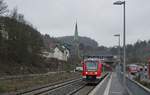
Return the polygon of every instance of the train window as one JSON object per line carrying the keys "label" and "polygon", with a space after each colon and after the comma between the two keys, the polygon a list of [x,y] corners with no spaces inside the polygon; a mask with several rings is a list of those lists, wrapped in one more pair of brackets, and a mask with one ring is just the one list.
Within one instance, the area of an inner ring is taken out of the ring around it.
{"label": "train window", "polygon": [[86,63],[87,71],[96,71],[98,67],[98,65],[96,61],[87,61]]}

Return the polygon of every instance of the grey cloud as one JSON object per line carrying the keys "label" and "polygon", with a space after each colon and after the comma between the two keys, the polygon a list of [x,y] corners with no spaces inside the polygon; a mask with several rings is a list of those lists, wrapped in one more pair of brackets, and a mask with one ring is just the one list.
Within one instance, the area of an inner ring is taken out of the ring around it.
{"label": "grey cloud", "polygon": [[[112,46],[117,44],[116,39],[116,38],[112,36],[116,33],[121,33],[121,36],[123,31],[122,12],[122,6],[115,6],[114,7],[113,2],[117,0],[6,0],[8,4],[10,9],[11,9],[16,6],[18,6],[19,12],[25,15],[25,18],[34,25],[36,26],[41,33],[47,33],[51,35],[52,36],[58,36],[73,35],[74,33],[74,25],[77,18],[79,30],[79,34],[83,36],[87,36],[92,38],[98,41],[99,45],[101,45]],[[139,39],[144,40],[148,40],[150,36],[149,37],[150,25],[150,18],[149,20],[150,14],[150,8],[149,3],[150,5],[150,0],[126,0],[126,6],[127,34],[127,43],[133,43],[137,41]]]}

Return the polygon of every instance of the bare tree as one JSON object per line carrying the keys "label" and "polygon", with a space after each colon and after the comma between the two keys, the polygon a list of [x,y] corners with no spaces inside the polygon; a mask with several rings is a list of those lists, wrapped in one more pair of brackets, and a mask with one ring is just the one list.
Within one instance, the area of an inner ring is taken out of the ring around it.
{"label": "bare tree", "polygon": [[14,19],[15,19],[20,22],[25,23],[24,15],[19,13],[18,14],[18,9],[19,8],[15,7],[14,8],[11,12],[10,17]]}
{"label": "bare tree", "polygon": [[4,14],[4,13],[8,12],[8,8],[7,10],[8,6],[4,1],[5,0],[0,0],[0,15]]}
{"label": "bare tree", "polygon": [[14,9],[10,12],[12,12],[11,15],[12,18],[17,20],[18,18],[18,14],[19,16],[18,11],[17,7],[13,8]]}

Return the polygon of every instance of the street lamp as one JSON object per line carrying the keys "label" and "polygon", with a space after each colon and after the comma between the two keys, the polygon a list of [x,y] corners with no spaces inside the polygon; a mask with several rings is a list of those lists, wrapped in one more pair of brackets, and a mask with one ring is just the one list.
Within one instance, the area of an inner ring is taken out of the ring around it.
{"label": "street lamp", "polygon": [[123,73],[124,71],[123,76],[123,82],[125,87],[125,82],[126,68],[126,39],[125,26],[125,1],[117,1],[112,4],[117,5],[123,5],[123,13],[124,11],[123,19],[124,23],[123,24],[123,53],[124,55],[123,58],[124,56],[123,61]]}
{"label": "street lamp", "polygon": [[120,65],[121,60],[120,62],[121,59],[120,48],[120,34],[116,34],[113,36],[118,37],[118,53],[119,63],[119,67]]}

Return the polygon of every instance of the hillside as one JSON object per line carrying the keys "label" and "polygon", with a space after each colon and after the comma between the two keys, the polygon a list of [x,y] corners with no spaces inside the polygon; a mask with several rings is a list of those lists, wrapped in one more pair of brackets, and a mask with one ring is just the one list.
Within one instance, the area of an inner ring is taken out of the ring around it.
{"label": "hillside", "polygon": [[[84,44],[84,46],[94,47],[92,48],[97,47],[98,47],[98,43],[94,40],[88,37],[81,37],[80,35],[79,40],[79,44]],[[74,41],[74,36],[66,36],[62,37],[58,37],[55,39],[57,39],[61,42],[66,43],[72,45],[73,45]]]}
{"label": "hillside", "polygon": [[[39,63],[43,62],[42,61],[41,57],[39,56],[41,49],[42,46],[43,48],[43,43],[42,38],[40,32],[39,32],[31,26],[27,24],[24,22],[20,22],[17,20],[13,18],[7,17],[1,17],[0,20],[2,24],[3,22],[3,27],[1,24],[1,28],[0,30],[2,30],[0,33],[0,71],[1,75],[4,74],[15,74],[24,72],[25,73],[30,73],[39,72],[38,68],[43,67],[43,65]],[[41,68],[41,71],[45,70],[43,69]]]}
{"label": "hillside", "polygon": [[[25,22],[22,22],[19,20],[15,18],[7,17],[0,17],[1,24],[2,24],[0,28],[1,32],[0,30],[0,74],[1,76],[6,75],[14,75],[23,74],[40,73],[44,73],[49,71],[53,71],[57,69],[58,69],[58,63],[62,62],[55,59],[50,59],[46,60],[41,56],[41,52],[43,48],[46,48],[45,44],[43,41],[43,36],[38,30],[34,28],[29,24],[24,21]],[[51,43],[54,41],[51,38],[49,43]]]}
{"label": "hillside", "polygon": [[[87,54],[91,53],[92,52],[98,47],[98,43],[94,40],[88,37],[81,37],[80,35],[79,40],[79,46],[80,54],[81,56]],[[59,42],[67,45],[70,50],[72,56],[74,56],[75,52],[75,48],[74,45],[75,47],[74,40],[74,36],[66,36],[62,37],[58,37],[56,38]]]}
{"label": "hillside", "polygon": [[127,46],[127,51],[126,49],[127,53],[127,61],[131,63],[147,63],[147,62],[150,57],[150,40],[148,41],[137,41],[135,44],[131,45],[132,44],[128,45]]}
{"label": "hillside", "polygon": [[[132,44],[127,44],[126,49],[126,58],[127,64],[132,63],[138,63],[143,64],[144,63],[148,63],[148,59],[150,58],[150,40],[148,41],[139,41],[141,40],[137,41],[136,43]],[[110,48],[109,48],[111,53],[115,55],[118,55],[118,48],[114,47]],[[123,47],[121,47],[121,55],[123,55]]]}
{"label": "hillside", "polygon": [[[66,69],[68,67],[64,66],[63,67],[65,68],[62,68],[58,67],[58,63],[67,63],[56,59],[47,59],[41,56],[43,48],[48,50],[48,46],[51,45],[51,46],[57,44],[57,42],[55,38],[48,37],[50,36],[48,35],[44,35],[44,36],[36,29],[30,24],[27,23],[23,18],[21,19],[15,19],[18,17],[0,17],[0,41],[0,74],[1,76],[8,75],[28,74],[37,73],[44,73],[50,71],[54,71],[58,70],[58,68],[62,69]],[[61,64],[64,65],[66,64]]]}

